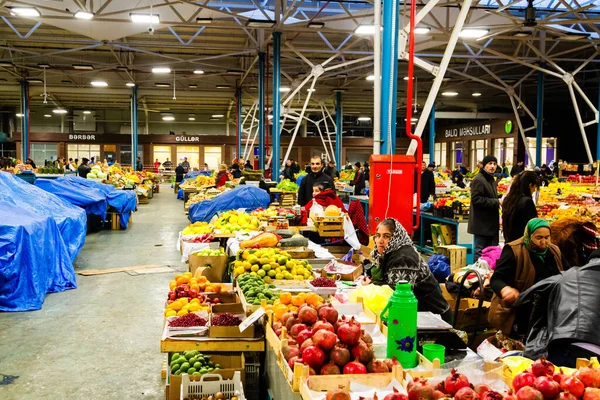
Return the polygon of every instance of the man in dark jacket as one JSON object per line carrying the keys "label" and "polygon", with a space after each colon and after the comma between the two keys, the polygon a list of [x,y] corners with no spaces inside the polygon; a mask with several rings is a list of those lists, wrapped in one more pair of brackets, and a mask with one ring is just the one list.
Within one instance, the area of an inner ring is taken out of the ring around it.
{"label": "man in dark jacket", "polygon": [[517,175],[524,170],[524,163],[523,161],[519,161],[511,168],[510,175],[513,178]]}
{"label": "man in dark jacket", "polygon": [[78,175],[83,178],[87,178],[87,176],[91,171],[91,169],[88,164],[89,160],[86,158],[82,158],[82,162],[80,166],[78,168]]}
{"label": "man in dark jacket", "polygon": [[[600,315],[598,311],[600,307],[600,250],[596,250],[590,256],[589,262],[584,266],[571,268],[561,274],[542,280],[519,296],[516,307],[521,307],[533,303],[533,310],[530,320],[530,329],[524,354],[528,358],[537,359],[544,356],[557,365],[562,365],[568,367],[575,367],[576,358],[585,356],[576,350],[586,347],[592,348],[592,352],[597,353],[600,348],[600,337],[597,330],[600,325]],[[580,346],[572,345],[579,342]]]}
{"label": "man in dark jacket", "polygon": [[365,177],[364,173],[361,169],[361,165],[360,162],[356,162],[354,166],[355,170],[355,176],[351,184],[354,188],[354,195],[362,195],[366,185],[365,182]]}
{"label": "man in dark jacket", "polygon": [[182,181],[183,181],[185,173],[186,173],[185,169],[182,164],[183,163],[179,163],[175,170],[176,176],[176,182],[179,183]]}
{"label": "man in dark jacket", "polygon": [[471,205],[468,223],[468,233],[474,234],[474,262],[478,260],[481,255],[483,249],[490,246],[497,246],[499,242],[499,214],[500,202],[498,198],[496,182],[493,175],[496,169],[497,163],[497,159],[492,155],[487,155],[482,162],[483,166],[473,180],[471,187]]}
{"label": "man in dark jacket", "polygon": [[136,158],[136,162],[135,171],[143,171],[143,164],[140,157],[139,156]]}
{"label": "man in dark jacket", "polygon": [[334,160],[330,160],[328,163],[328,167],[325,168],[324,173],[330,176],[332,179],[339,178],[339,173],[335,166],[335,162]]}
{"label": "man in dark jacket", "polygon": [[334,188],[333,179],[322,171],[323,165],[322,159],[318,155],[311,158],[310,171],[302,180],[298,194],[298,204],[303,207],[312,199],[313,191],[313,185],[318,182],[328,182],[330,188]]}
{"label": "man in dark jacket", "polygon": [[420,203],[426,203],[428,200],[430,195],[435,197],[435,179],[433,171],[434,169],[434,165],[430,164],[426,167],[423,161],[421,180]]}
{"label": "man in dark jacket", "polygon": [[293,169],[293,161],[289,159],[286,162],[285,167],[282,172],[281,175],[282,179],[288,179],[293,182],[295,182],[294,174]]}

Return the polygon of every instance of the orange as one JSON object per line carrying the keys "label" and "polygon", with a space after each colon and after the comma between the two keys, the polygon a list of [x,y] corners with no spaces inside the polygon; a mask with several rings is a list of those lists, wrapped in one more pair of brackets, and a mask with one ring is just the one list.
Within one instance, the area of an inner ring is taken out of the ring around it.
{"label": "orange", "polygon": [[312,306],[316,307],[322,300],[319,295],[318,295],[315,293],[311,293],[306,296],[306,303]]}
{"label": "orange", "polygon": [[190,290],[194,290],[199,291],[199,285],[197,284],[192,283],[190,286]]}
{"label": "orange", "polygon": [[212,285],[213,289],[214,292],[216,293],[220,293],[222,288],[222,286],[220,284],[216,283]]}
{"label": "orange", "polygon": [[295,306],[291,305],[290,307],[289,305],[289,311],[292,312],[297,312],[299,308]]}
{"label": "orange", "polygon": [[282,304],[289,305],[292,301],[292,297],[291,293],[285,292],[280,294],[280,298],[279,299]]}
{"label": "orange", "polygon": [[274,314],[277,319],[282,320],[283,315],[288,311],[288,309],[286,305],[280,304],[275,306],[274,305],[273,310]]}
{"label": "orange", "polygon": [[210,283],[205,276],[201,276],[197,277],[198,284],[199,283]]}
{"label": "orange", "polygon": [[182,274],[179,274],[175,275],[175,280],[177,280],[183,276]]}
{"label": "orange", "polygon": [[180,277],[176,279],[176,283],[178,286],[183,284],[184,283],[183,279],[185,278],[182,277]]}
{"label": "orange", "polygon": [[295,306],[299,306],[303,304],[304,304],[304,298],[303,298],[299,295],[294,295],[296,296],[292,296],[292,304]]}
{"label": "orange", "polygon": [[171,281],[169,285],[170,290],[174,290],[176,288],[177,284],[177,282],[175,281]]}

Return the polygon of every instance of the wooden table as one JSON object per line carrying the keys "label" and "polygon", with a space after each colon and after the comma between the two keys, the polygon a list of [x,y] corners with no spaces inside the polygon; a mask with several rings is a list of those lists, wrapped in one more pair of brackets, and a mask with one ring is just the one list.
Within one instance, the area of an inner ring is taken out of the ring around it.
{"label": "wooden table", "polygon": [[235,338],[204,338],[193,341],[183,340],[170,340],[172,339],[161,340],[161,352],[167,353],[172,352],[180,352],[192,350],[197,350],[201,352],[265,352],[265,337],[264,330],[258,324],[256,328],[255,338],[251,339]]}

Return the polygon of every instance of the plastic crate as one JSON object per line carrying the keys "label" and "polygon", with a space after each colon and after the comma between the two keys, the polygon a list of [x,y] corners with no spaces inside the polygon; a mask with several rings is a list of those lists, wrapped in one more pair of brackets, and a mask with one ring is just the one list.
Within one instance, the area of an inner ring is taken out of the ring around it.
{"label": "plastic crate", "polygon": [[258,382],[258,381],[260,374],[260,364],[258,363],[246,363],[245,366],[246,380],[247,384],[249,382]]}
{"label": "plastic crate", "polygon": [[31,184],[34,184],[36,180],[36,176],[33,172],[27,171],[23,171],[15,176]]}
{"label": "plastic crate", "polygon": [[212,374],[208,374],[202,375],[199,381],[191,381],[188,374],[182,374],[182,379],[180,396],[180,400],[186,399],[193,400],[197,400],[211,396],[219,392],[223,393],[226,399],[235,396],[240,400],[245,400],[241,379],[241,375],[239,371],[235,371],[233,379],[229,380],[223,379],[220,375]]}

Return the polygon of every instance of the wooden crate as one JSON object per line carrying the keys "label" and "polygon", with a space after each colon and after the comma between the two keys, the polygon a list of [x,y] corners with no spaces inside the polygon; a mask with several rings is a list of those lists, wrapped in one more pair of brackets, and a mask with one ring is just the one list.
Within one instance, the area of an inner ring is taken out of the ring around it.
{"label": "wooden crate", "polygon": [[314,223],[318,233],[322,237],[344,237],[344,230],[343,226],[344,218],[343,216],[338,216],[334,217],[328,216],[323,217],[316,217],[316,221]]}
{"label": "wooden crate", "polygon": [[279,198],[281,202],[279,202],[282,207],[289,207],[293,206],[297,204],[297,193],[295,192],[282,192],[282,193]]}
{"label": "wooden crate", "polygon": [[[106,227],[110,226],[110,229],[114,231],[119,231],[124,229],[122,227],[121,229],[121,224],[120,219],[121,215],[120,213],[112,212],[108,212],[110,213],[106,213]],[[133,222],[133,213],[129,215],[129,223],[132,224]],[[110,222],[110,225],[107,224]]]}
{"label": "wooden crate", "polygon": [[443,245],[436,248],[437,253],[445,256],[449,258],[451,271],[453,272],[457,270],[466,266],[467,248],[462,246],[454,245]]}
{"label": "wooden crate", "polygon": [[148,197],[144,196],[138,196],[138,204],[148,204],[149,202],[149,201]]}

